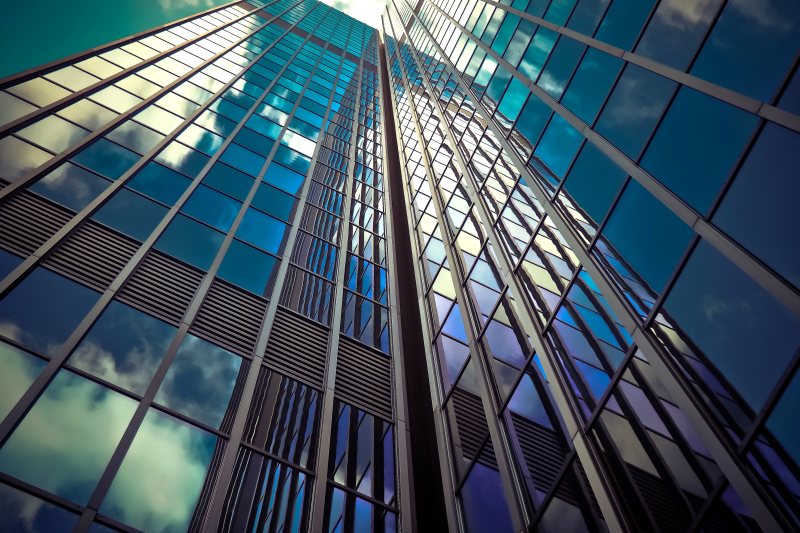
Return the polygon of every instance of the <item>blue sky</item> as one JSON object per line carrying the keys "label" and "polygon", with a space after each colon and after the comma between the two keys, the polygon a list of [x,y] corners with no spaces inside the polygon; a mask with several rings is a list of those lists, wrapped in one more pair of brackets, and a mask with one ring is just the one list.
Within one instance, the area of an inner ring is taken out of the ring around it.
{"label": "blue sky", "polygon": [[383,11],[386,4],[386,0],[321,0],[321,1],[338,9],[357,19],[362,21],[374,27],[378,27],[380,23],[380,16]]}

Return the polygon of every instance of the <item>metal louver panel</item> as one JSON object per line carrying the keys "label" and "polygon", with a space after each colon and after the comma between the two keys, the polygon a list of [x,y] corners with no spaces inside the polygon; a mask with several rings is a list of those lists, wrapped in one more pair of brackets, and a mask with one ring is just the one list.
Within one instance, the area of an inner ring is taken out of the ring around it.
{"label": "metal louver panel", "polygon": [[0,190],[1,190],[6,187],[9,183],[2,179],[0,179]]}
{"label": "metal louver panel", "polygon": [[191,327],[190,331],[235,353],[247,356],[251,355],[258,337],[267,305],[267,301],[237,287],[215,279],[208,292]]}
{"label": "metal louver panel", "polygon": [[337,369],[335,393],[337,397],[349,403],[387,420],[392,420],[391,369],[391,363],[390,359],[367,347],[343,337],[340,342],[337,363]]}
{"label": "metal louver panel", "polygon": [[122,289],[118,297],[121,301],[151,313],[174,325],[178,325],[190,303],[203,277],[203,273],[152,249],[139,265],[134,273]]}
{"label": "metal louver panel", "polygon": [[75,215],[70,211],[57,205],[32,194],[23,191],[11,196],[9,200],[0,206],[0,246],[27,257],[63,227]]}
{"label": "metal louver panel", "polygon": [[132,257],[138,248],[137,243],[106,228],[92,221],[87,221],[55,249],[46,259],[44,264],[53,270],[101,291],[107,288]]}
{"label": "metal louver panel", "polygon": [[329,330],[292,311],[279,307],[274,319],[265,356],[266,365],[288,376],[315,387],[322,388],[327,360],[327,354]]}
{"label": "metal louver panel", "polygon": [[451,401],[458,433],[457,445],[461,446],[461,453],[467,459],[471,460],[477,457],[484,440],[489,434],[483,412],[482,400],[473,394],[457,387],[452,391]]}

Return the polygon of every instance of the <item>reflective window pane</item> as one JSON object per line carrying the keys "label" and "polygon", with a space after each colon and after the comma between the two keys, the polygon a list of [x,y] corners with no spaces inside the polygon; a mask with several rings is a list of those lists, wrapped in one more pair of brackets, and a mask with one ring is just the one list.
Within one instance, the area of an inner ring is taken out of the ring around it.
{"label": "reflective window pane", "polygon": [[29,189],[51,200],[77,212],[81,210],[99,195],[111,182],[72,163],[66,162],[56,168],[30,185]]}
{"label": "reflective window pane", "polygon": [[42,359],[33,356],[7,343],[0,342],[0,367],[4,368],[0,376],[0,420],[4,419],[47,363]]}
{"label": "reflective window pane", "polygon": [[168,210],[163,206],[155,203],[129,190],[123,189],[116,192],[113,197],[109,200],[93,215],[92,219],[102,223],[120,232],[140,241],[144,241],[151,233],[166,214]]}
{"label": "reflective window pane", "polygon": [[217,275],[221,278],[260,296],[269,296],[276,271],[277,259],[263,252],[240,241],[233,239]]}
{"label": "reflective window pane", "polygon": [[177,215],[155,244],[155,248],[167,253],[200,269],[207,270],[211,264],[224,238],[223,234],[182,215]]}
{"label": "reflective window pane", "polygon": [[4,484],[0,484],[0,530],[7,532],[42,533],[70,533],[77,524],[79,516],[27,493]]}

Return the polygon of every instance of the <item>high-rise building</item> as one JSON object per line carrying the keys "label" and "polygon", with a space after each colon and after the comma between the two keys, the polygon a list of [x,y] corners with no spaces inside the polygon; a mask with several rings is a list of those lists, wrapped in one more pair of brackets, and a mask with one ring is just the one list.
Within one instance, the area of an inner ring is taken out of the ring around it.
{"label": "high-rise building", "polygon": [[775,531],[800,529],[800,264],[793,209],[800,195],[800,7],[795,0],[390,0],[377,30],[314,0],[262,0],[230,4],[0,81],[0,531],[487,531]]}

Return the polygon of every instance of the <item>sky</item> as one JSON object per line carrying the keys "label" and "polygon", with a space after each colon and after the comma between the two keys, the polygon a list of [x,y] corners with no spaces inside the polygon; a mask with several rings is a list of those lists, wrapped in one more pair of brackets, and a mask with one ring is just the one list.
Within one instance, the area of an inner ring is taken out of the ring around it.
{"label": "sky", "polygon": [[[0,12],[5,13],[0,19],[0,50],[5,51],[0,56],[0,78],[158,26],[225,3],[231,0],[83,0],[68,2],[61,0],[0,0]],[[385,0],[321,0],[368,24],[378,27]]]}
{"label": "sky", "polygon": [[334,7],[355,18],[364,22],[369,25],[377,28],[380,24],[380,16],[384,9],[386,4],[386,0],[320,0],[323,2]]}

